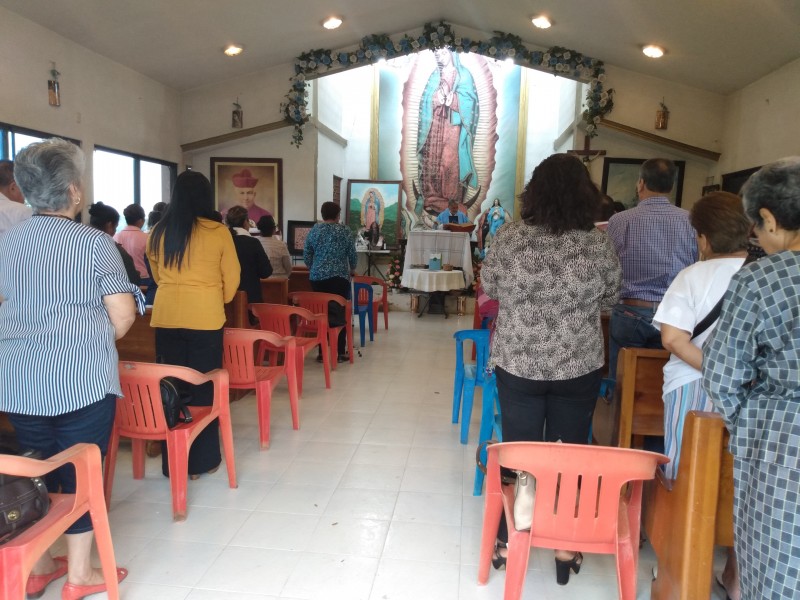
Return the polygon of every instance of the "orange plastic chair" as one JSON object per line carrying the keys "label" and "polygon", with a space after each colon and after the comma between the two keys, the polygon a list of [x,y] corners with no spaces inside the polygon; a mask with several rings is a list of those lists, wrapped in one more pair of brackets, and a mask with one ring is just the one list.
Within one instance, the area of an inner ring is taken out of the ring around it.
{"label": "orange plastic chair", "polygon": [[[328,327],[329,348],[333,370],[337,369],[337,358],[334,354],[337,350],[339,333],[344,327],[346,331],[347,347],[349,355],[349,361],[352,365],[354,360],[353,329],[351,323],[353,309],[351,301],[339,295],[320,292],[294,292],[289,294],[289,302],[305,309],[315,314],[324,314],[327,320],[329,309],[329,302],[339,303],[343,308],[346,321],[346,325],[332,327]],[[311,326],[301,321],[298,328],[298,333],[305,331],[313,331],[315,326]]]}
{"label": "orange plastic chair", "polygon": [[[229,389],[256,389],[257,409],[260,437],[260,445],[262,449],[269,447],[271,392],[277,385],[281,377],[286,376],[289,389],[290,404],[294,429],[299,429],[298,395],[296,373],[295,340],[291,337],[283,338],[276,333],[249,329],[225,328],[223,338],[223,366],[229,373]],[[257,344],[266,345],[266,351],[282,350],[286,356],[282,365],[276,365],[277,361],[272,362],[270,366],[260,366],[256,361],[255,348]]]}
{"label": "orange plastic chair", "polygon": [[[255,303],[250,305],[250,309],[257,318],[261,330],[273,332],[284,338],[292,336],[295,342],[296,376],[298,395],[302,396],[305,357],[314,347],[319,346],[323,360],[323,368],[326,388],[331,389],[331,370],[330,353],[328,349],[328,325],[327,316],[320,314],[314,314],[303,308],[294,306],[263,303]],[[296,324],[299,321],[315,326],[308,328],[313,336],[298,336]],[[276,350],[270,350],[270,364],[274,365],[277,361],[277,354]],[[263,360],[263,351],[256,357],[259,365]]]}
{"label": "orange plastic chair", "polygon": [[[619,596],[622,600],[635,600],[643,480],[653,479],[658,465],[669,461],[663,454],[621,448],[555,443],[527,442],[508,442],[488,446],[487,487],[479,562],[478,583],[486,585],[501,514],[504,510],[509,532],[504,600],[515,600],[521,597],[531,547],[539,547],[616,555]],[[513,513],[514,489],[511,485],[501,486],[500,466],[531,473],[537,482],[531,530],[516,531]]]}
{"label": "orange plastic chair", "polygon": [[[382,307],[384,319],[385,330],[388,330],[388,317],[389,313],[388,288],[386,281],[380,278],[369,276],[352,276],[352,282],[365,283],[369,285],[382,287],[382,294],[378,297],[373,299],[373,330],[377,332],[378,328],[378,314]],[[359,295],[357,300],[360,304],[366,302],[366,296]]]}
{"label": "orange plastic chair", "polygon": [[0,546],[0,597],[4,600],[24,600],[26,582],[35,563],[52,544],[78,519],[88,511],[91,516],[97,547],[110,600],[118,600],[119,594],[116,565],[105,501],[103,495],[103,484],[101,476],[101,455],[97,445],[81,443],[74,446],[46,460],[40,460],[8,455],[0,455],[0,473],[28,477],[41,476],[69,463],[74,465],[77,483],[75,494],[50,494],[51,505],[48,513],[39,521],[16,537]]}
{"label": "orange plastic chair", "polygon": [[[186,518],[187,504],[188,455],[191,445],[200,432],[218,418],[223,447],[223,451],[230,488],[237,488],[231,419],[229,407],[229,377],[225,369],[217,369],[204,374],[187,367],[171,365],[134,362],[119,362],[119,371],[123,397],[118,398],[114,425],[111,435],[105,465],[104,481],[106,502],[110,503],[120,436],[130,438],[132,442],[134,480],[143,478],[145,470],[145,446],[147,440],[166,440],[172,496],[173,520],[180,521]],[[172,429],[168,429],[164,415],[159,382],[166,377],[174,377],[189,384],[198,385],[208,382],[213,382],[213,404],[209,406],[191,406],[192,422],[180,424]]]}

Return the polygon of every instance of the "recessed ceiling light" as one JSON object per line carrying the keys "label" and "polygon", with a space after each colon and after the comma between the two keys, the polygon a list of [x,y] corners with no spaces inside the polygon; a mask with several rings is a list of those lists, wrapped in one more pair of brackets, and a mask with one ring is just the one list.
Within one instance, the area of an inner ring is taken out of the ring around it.
{"label": "recessed ceiling light", "polygon": [[643,52],[647,57],[652,58],[661,58],[664,54],[664,49],[658,46],[654,45],[648,45],[643,48]]}
{"label": "recessed ceiling light", "polygon": [[543,15],[532,18],[532,24],[536,27],[541,29],[545,29],[550,28],[552,24],[550,20],[546,16]]}
{"label": "recessed ceiling light", "polygon": [[243,52],[244,48],[242,45],[230,44],[232,45],[227,46],[223,51],[227,56],[232,57],[240,55]]}
{"label": "recessed ceiling light", "polygon": [[327,19],[322,23],[323,27],[330,30],[337,29],[343,22],[341,18],[333,16]]}

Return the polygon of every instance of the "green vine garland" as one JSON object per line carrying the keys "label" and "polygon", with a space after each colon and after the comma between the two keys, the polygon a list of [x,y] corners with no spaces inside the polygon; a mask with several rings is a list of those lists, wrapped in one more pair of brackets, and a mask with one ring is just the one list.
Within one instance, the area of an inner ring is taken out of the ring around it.
{"label": "green vine garland", "polygon": [[456,35],[449,23],[441,21],[437,23],[426,23],[420,36],[414,38],[405,33],[397,41],[384,34],[374,34],[364,37],[356,50],[350,52],[322,49],[310,50],[297,57],[295,64],[295,74],[291,79],[291,89],[286,95],[286,102],[281,104],[281,110],[287,122],[294,126],[293,144],[299,147],[303,140],[303,127],[308,120],[306,80],[333,70],[344,70],[377,62],[382,59],[390,59],[429,49],[447,48],[456,52],[471,52],[499,60],[510,58],[519,65],[546,71],[588,83],[583,120],[586,124],[589,137],[597,136],[597,125],[613,108],[613,89],[604,89],[605,75],[604,63],[574,50],[556,46],[544,51],[532,51],[525,47],[519,36],[497,31],[489,40],[474,40]]}

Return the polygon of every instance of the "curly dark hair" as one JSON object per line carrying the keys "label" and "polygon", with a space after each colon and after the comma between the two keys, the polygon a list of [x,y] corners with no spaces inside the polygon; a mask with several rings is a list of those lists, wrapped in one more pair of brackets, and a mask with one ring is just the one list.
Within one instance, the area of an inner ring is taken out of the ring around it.
{"label": "curly dark hair", "polygon": [[522,203],[521,216],[526,224],[542,226],[553,234],[560,234],[572,230],[591,230],[601,202],[601,194],[591,179],[585,166],[577,157],[567,154],[553,154],[541,162],[534,170],[532,176],[520,198]]}

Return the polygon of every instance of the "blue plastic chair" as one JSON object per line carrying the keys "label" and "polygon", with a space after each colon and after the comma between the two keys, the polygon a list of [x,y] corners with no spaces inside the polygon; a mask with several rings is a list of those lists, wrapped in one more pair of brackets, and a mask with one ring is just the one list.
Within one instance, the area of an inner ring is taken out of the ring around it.
{"label": "blue plastic chair", "polygon": [[[491,440],[494,434],[498,442],[502,442],[502,424],[495,374],[488,375],[483,387],[482,408],[478,445],[479,449],[483,442]],[[473,496],[479,496],[483,493],[484,474],[476,464]],[[486,465],[487,452],[485,447],[481,448],[480,457],[481,464]]]}
{"label": "blue plastic chair", "polygon": [[374,322],[373,309],[373,289],[371,285],[355,282],[353,285],[353,314],[359,316],[360,336],[360,343],[361,347],[365,347],[365,319],[368,323],[370,342],[374,341],[373,322]]}
{"label": "blue plastic chair", "polygon": [[[461,411],[461,429],[460,442],[465,445],[467,442],[472,411],[475,387],[484,387],[486,375],[486,367],[489,353],[490,329],[470,330],[455,331],[454,336],[456,343],[456,358],[454,386],[452,422],[457,424]],[[463,346],[465,341],[473,341],[476,349],[476,364],[465,363]]]}

